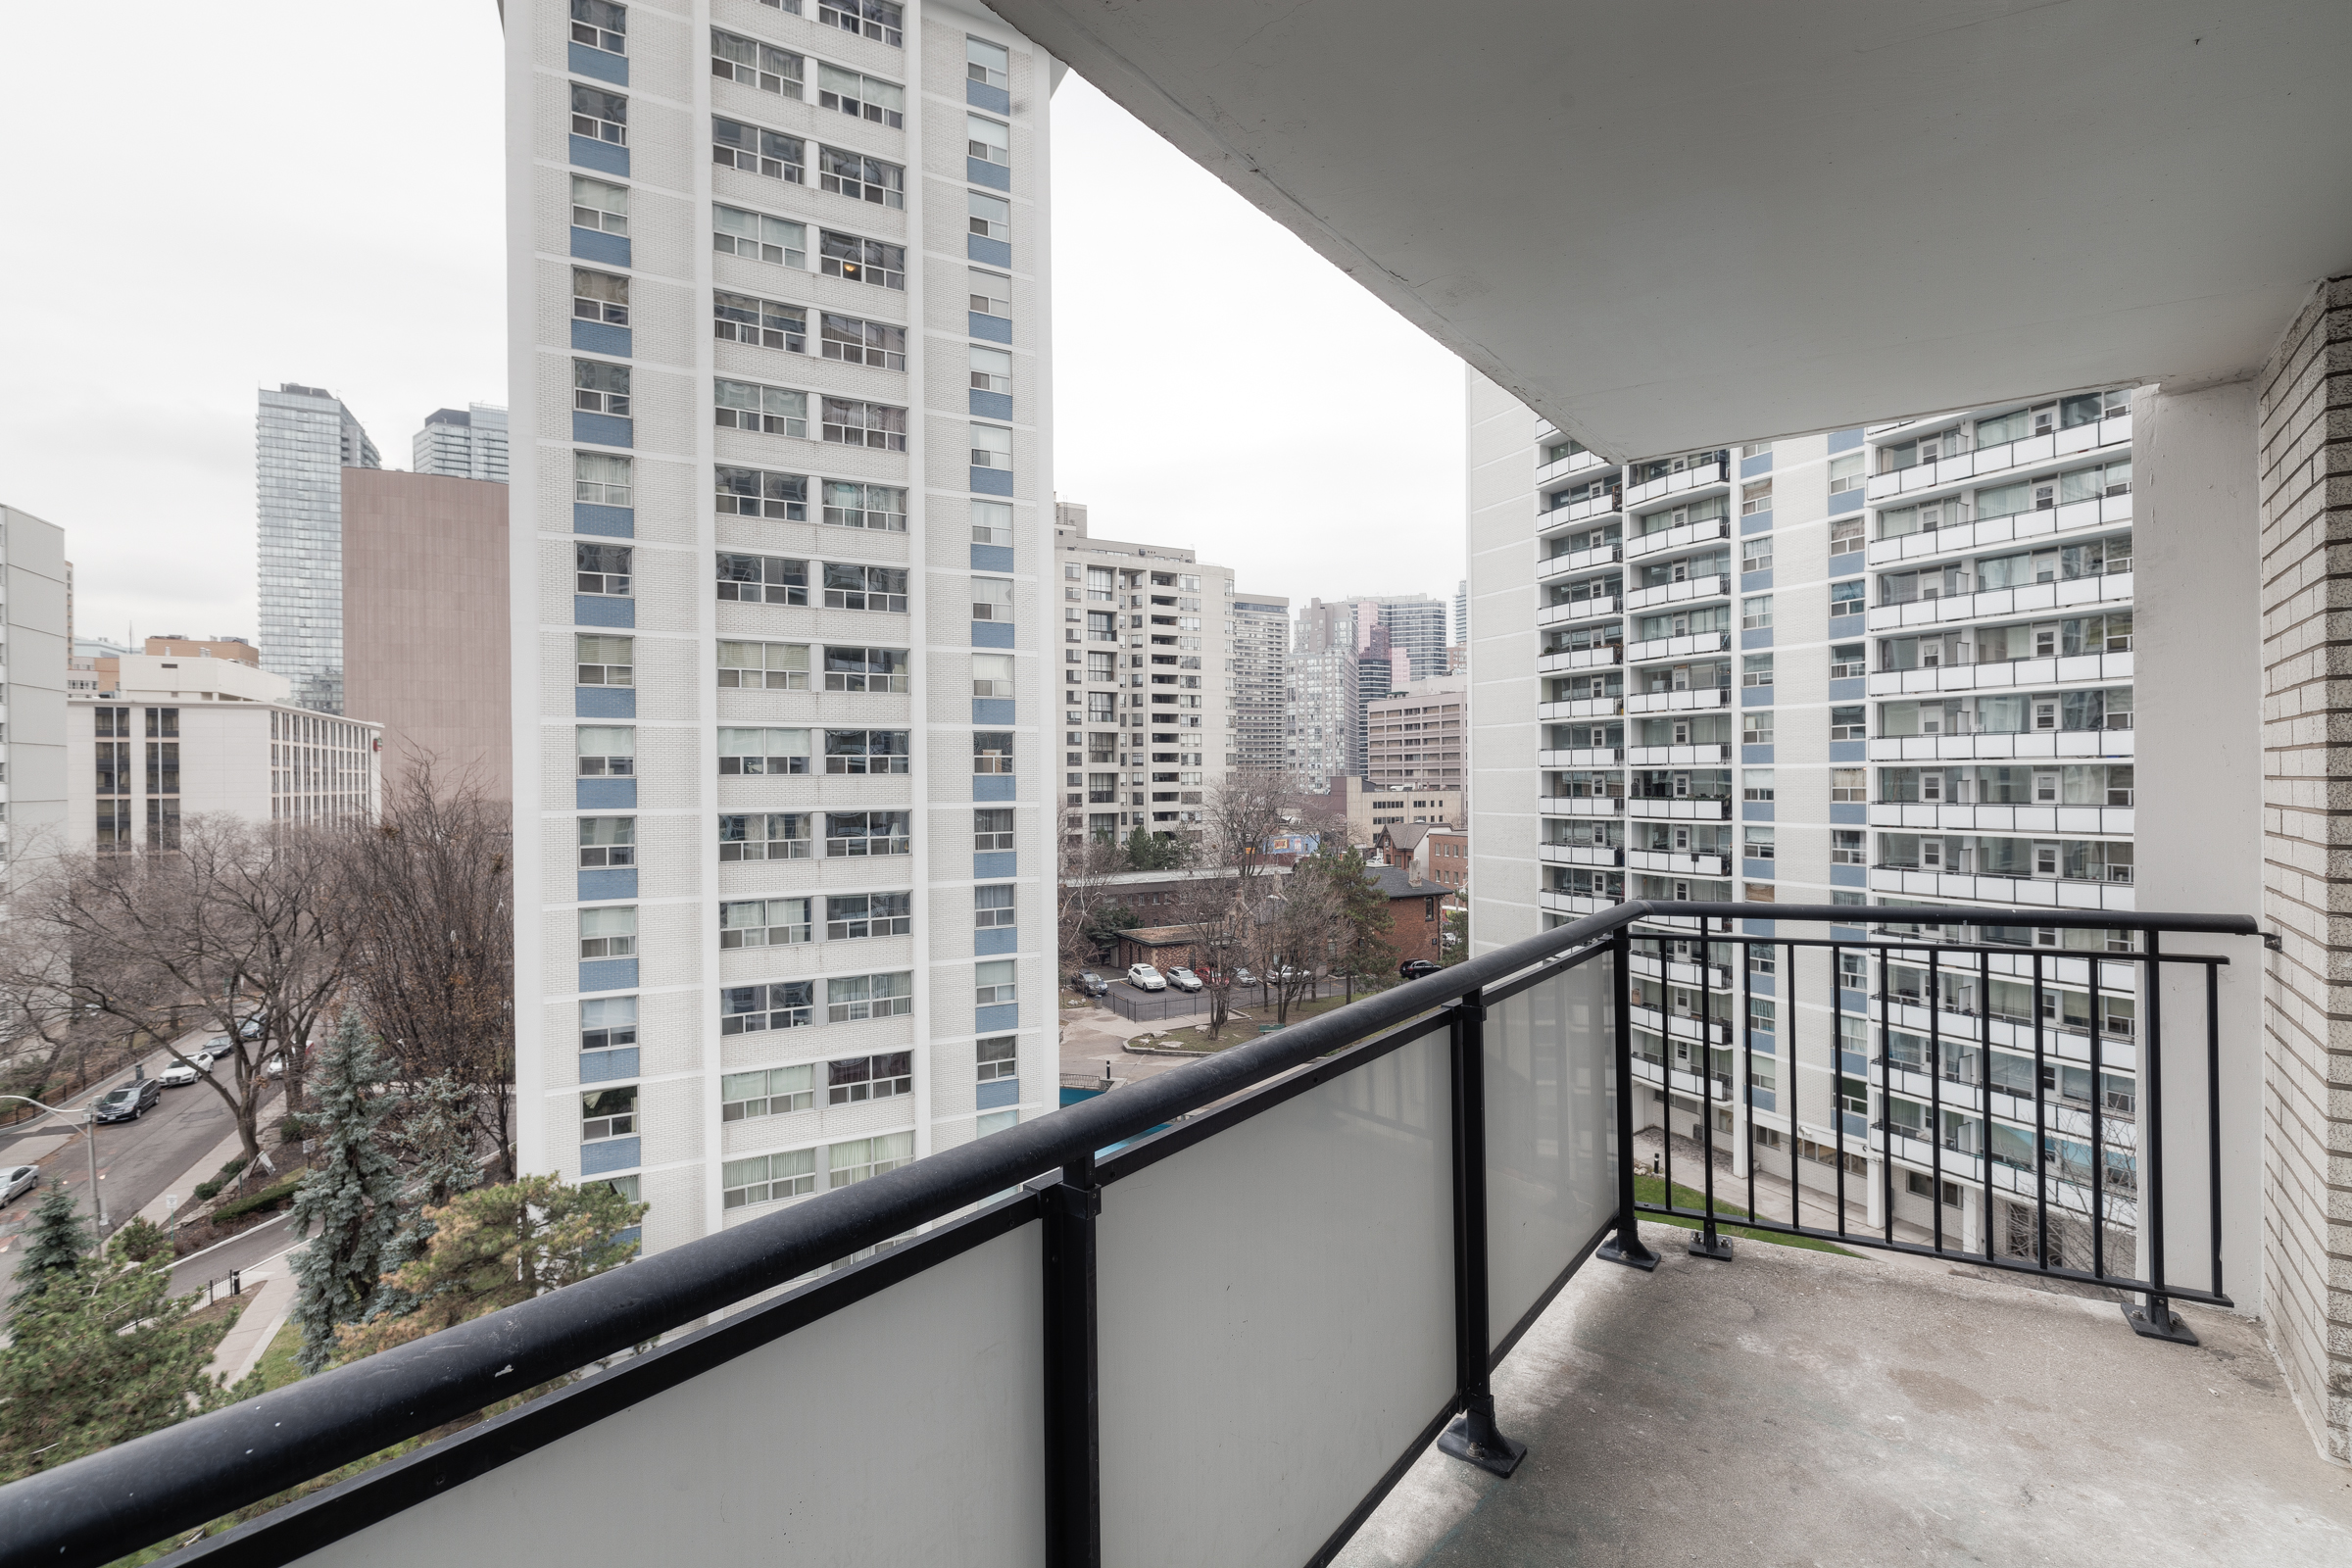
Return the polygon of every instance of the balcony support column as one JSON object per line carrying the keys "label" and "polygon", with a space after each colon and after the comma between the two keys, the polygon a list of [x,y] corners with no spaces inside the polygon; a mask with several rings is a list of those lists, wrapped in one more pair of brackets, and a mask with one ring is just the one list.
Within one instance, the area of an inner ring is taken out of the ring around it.
{"label": "balcony support column", "polygon": [[1438,1438],[1439,1450],[1501,1477],[1509,1477],[1526,1454],[1526,1446],[1499,1433],[1491,1394],[1484,1074],[1484,998],[1476,993],[1450,1004],[1450,1084],[1456,1328],[1457,1398],[1462,1410]]}
{"label": "balcony support column", "polygon": [[[1608,961],[1611,967],[1613,1025],[1615,1040],[1615,1133],[1618,1184],[1615,1234],[1594,1252],[1601,1259],[1648,1271],[1656,1269],[1659,1258],[1639,1237],[1634,1145],[1636,1097],[1642,1087],[1633,1073],[1630,979],[1632,941],[1626,928],[1616,932]],[[1661,954],[1659,970],[1662,983],[1669,969]],[[1662,1121],[1662,1130],[1670,1137],[1669,1116]],[[1671,1080],[1662,1063],[1661,1081]]]}
{"label": "balcony support column", "polygon": [[1096,1224],[1102,1204],[1091,1154],[1064,1166],[1060,1181],[1044,1192],[1046,1512],[1048,1568],[1101,1568],[1098,1335]]}

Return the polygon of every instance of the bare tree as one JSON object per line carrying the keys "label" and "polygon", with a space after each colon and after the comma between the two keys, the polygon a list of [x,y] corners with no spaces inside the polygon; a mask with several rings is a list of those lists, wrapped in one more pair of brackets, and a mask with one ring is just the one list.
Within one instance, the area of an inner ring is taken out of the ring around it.
{"label": "bare tree", "polygon": [[1116,890],[1110,879],[1125,868],[1124,853],[1115,841],[1089,836],[1078,842],[1065,842],[1061,850],[1057,895],[1057,932],[1059,956],[1065,972],[1084,968],[1097,961],[1097,933],[1117,901]]}

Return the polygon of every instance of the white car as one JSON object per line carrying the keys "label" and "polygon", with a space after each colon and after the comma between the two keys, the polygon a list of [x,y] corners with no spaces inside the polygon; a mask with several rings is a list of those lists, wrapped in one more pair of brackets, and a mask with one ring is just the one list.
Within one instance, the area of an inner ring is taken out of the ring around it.
{"label": "white car", "polygon": [[5,1204],[21,1195],[37,1187],[39,1182],[39,1169],[32,1165],[17,1165],[0,1172],[0,1204]]}
{"label": "white car", "polygon": [[1138,963],[1130,967],[1126,977],[1129,984],[1145,992],[1158,992],[1167,989],[1167,980],[1155,967],[1148,963]]}
{"label": "white car", "polygon": [[159,1075],[160,1082],[166,1087],[183,1087],[195,1084],[200,1076],[212,1072],[213,1058],[208,1054],[198,1051],[185,1060],[172,1062]]}
{"label": "white car", "polygon": [[1198,993],[1203,990],[1203,982],[1188,967],[1179,966],[1166,972],[1166,978],[1169,984],[1186,993]]}

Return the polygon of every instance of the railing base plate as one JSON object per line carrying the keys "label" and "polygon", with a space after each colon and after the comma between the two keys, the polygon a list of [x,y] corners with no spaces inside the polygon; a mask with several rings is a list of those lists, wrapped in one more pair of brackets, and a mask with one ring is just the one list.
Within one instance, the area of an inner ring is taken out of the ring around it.
{"label": "railing base plate", "polygon": [[1627,1250],[1618,1238],[1613,1238],[1595,1250],[1593,1256],[1599,1259],[1646,1271],[1653,1271],[1660,1263],[1657,1254],[1636,1241],[1633,1250]]}
{"label": "railing base plate", "polygon": [[1690,1255],[1717,1260],[1731,1260],[1734,1256],[1734,1248],[1731,1240],[1718,1234],[1713,1236],[1701,1231],[1691,1239],[1687,1249]]}
{"label": "railing base plate", "polygon": [[1472,1443],[1467,1434],[1467,1414],[1456,1416],[1440,1435],[1436,1445],[1441,1452],[1478,1467],[1499,1477],[1508,1478],[1519,1465],[1527,1451],[1525,1445],[1496,1434],[1499,1446]]}
{"label": "railing base plate", "polygon": [[2188,1346],[2198,1346],[2199,1340],[2179,1315],[2166,1307],[2162,1313],[2163,1323],[2152,1317],[2145,1304],[2135,1304],[2127,1298],[2122,1304],[2123,1316],[2136,1335]]}

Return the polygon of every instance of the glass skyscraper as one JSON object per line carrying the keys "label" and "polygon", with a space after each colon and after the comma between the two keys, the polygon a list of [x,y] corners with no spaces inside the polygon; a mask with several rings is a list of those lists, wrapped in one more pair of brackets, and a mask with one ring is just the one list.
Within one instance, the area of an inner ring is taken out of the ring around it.
{"label": "glass skyscraper", "polygon": [[351,412],[328,391],[285,382],[275,391],[262,390],[257,420],[258,580],[262,666],[291,679],[296,705],[336,714],[343,711],[341,532],[341,470],[344,466],[380,467],[377,450]]}

